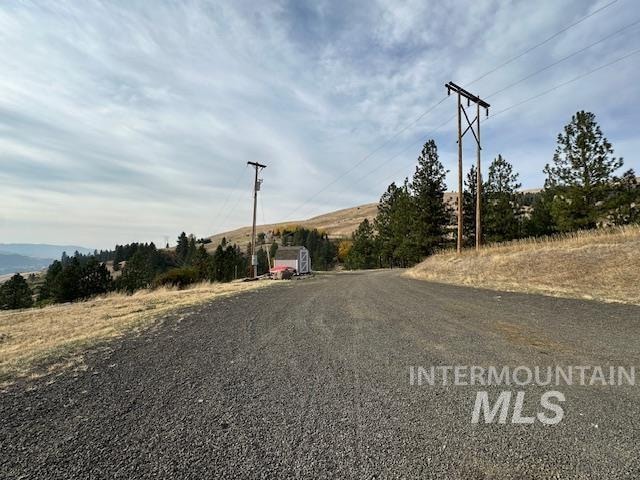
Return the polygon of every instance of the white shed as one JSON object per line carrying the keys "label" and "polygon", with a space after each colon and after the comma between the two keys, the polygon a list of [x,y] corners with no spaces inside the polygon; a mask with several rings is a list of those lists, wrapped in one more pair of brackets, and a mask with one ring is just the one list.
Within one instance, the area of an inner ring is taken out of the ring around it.
{"label": "white shed", "polygon": [[274,267],[289,267],[295,269],[298,274],[305,274],[311,272],[311,262],[309,252],[304,246],[280,246],[276,252],[274,262]]}

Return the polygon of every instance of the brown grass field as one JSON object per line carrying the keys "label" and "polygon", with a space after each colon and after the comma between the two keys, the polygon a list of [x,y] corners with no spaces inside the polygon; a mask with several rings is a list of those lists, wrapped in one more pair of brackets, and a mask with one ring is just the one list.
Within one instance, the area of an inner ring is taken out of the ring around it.
{"label": "brown grass field", "polygon": [[432,256],[408,271],[406,275],[419,279],[499,290],[534,293],[556,296],[593,299],[601,301],[640,304],[640,225],[620,228],[578,232],[570,235],[537,239],[528,239],[483,247],[478,254],[472,249],[464,251],[460,257],[450,250]]}
{"label": "brown grass field", "polygon": [[[257,226],[257,232],[267,232],[278,228],[300,226],[311,229],[315,228],[326,233],[332,239],[349,238],[365,218],[372,222],[377,213],[377,203],[370,203],[354,207],[338,210],[303,220],[260,225]],[[235,243],[242,247],[246,246],[250,241],[251,227],[247,226],[233,230],[219,233],[209,237],[213,241],[205,246],[210,250],[215,249],[224,236],[229,243]],[[451,206],[455,204],[456,194],[452,192],[446,192],[444,198]]]}
{"label": "brown grass field", "polygon": [[[331,238],[336,238],[349,237],[361,222],[367,217],[371,222],[377,213],[377,203],[373,203],[340,210],[318,216],[305,220],[284,222],[257,226],[257,232],[267,232],[276,228],[282,228],[288,226],[294,226],[298,225],[311,229],[315,228],[324,232]],[[251,226],[246,226],[230,231],[219,233],[211,236],[212,243],[207,245],[207,249],[215,249],[224,236],[228,242],[235,243],[242,247],[246,246],[250,242]]]}
{"label": "brown grass field", "polygon": [[164,288],[140,291],[130,295],[114,293],[81,302],[48,306],[43,308],[33,308],[17,311],[0,311],[0,385],[7,383],[18,377],[38,375],[33,371],[46,362],[50,371],[66,365],[81,362],[81,352],[92,345],[151,325],[164,314],[188,306],[200,304],[216,298],[232,295],[244,291],[273,285],[273,282],[220,283],[204,283],[182,290]]}

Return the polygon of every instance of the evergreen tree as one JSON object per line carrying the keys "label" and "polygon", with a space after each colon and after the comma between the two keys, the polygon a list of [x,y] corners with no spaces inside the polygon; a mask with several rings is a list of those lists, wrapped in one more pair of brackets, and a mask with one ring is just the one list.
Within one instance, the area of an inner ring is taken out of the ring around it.
{"label": "evergreen tree", "polygon": [[545,188],[555,192],[551,210],[554,221],[562,232],[579,229],[596,227],[603,214],[602,202],[607,198],[614,174],[623,164],[623,159],[614,157],[612,146],[604,136],[592,112],[579,111],[572,117],[571,121],[558,136],[556,149],[552,165],[547,164],[544,171],[547,176]]}
{"label": "evergreen tree", "polygon": [[18,272],[7,281],[0,285],[0,310],[18,309],[31,307],[33,304],[32,293],[26,280]]}
{"label": "evergreen tree", "polygon": [[38,301],[54,300],[55,291],[57,287],[56,284],[58,276],[62,271],[63,267],[62,262],[56,260],[49,266],[45,275],[44,280],[38,291]]}
{"label": "evergreen tree", "polygon": [[430,255],[434,249],[442,244],[445,230],[449,216],[444,199],[446,188],[445,180],[447,172],[439,159],[436,143],[430,139],[424,146],[418,159],[418,163],[410,187],[414,203],[413,234],[421,255]]}
{"label": "evergreen tree", "polygon": [[345,266],[349,269],[368,269],[378,267],[378,251],[373,226],[366,217],[360,224],[356,230],[352,235],[352,243],[345,260]]}
{"label": "evergreen tree", "polygon": [[196,270],[197,274],[199,280],[215,280],[215,268],[213,262],[213,258],[207,251],[202,243],[198,248],[194,256],[193,265]]}
{"label": "evergreen tree", "polygon": [[519,216],[521,207],[520,199],[521,195],[517,190],[522,186],[517,180],[519,175],[513,172],[513,166],[500,155],[493,161],[489,168],[487,181],[484,187],[487,203],[484,225],[485,238],[490,242],[497,242],[511,240],[517,238],[520,232]]}
{"label": "evergreen tree", "polygon": [[616,177],[612,182],[611,194],[604,205],[607,212],[607,223],[615,225],[622,225],[640,222],[640,188],[634,171],[632,169],[627,171],[619,178]]}
{"label": "evergreen tree", "polygon": [[162,253],[158,251],[153,243],[140,245],[127,262],[117,282],[118,289],[131,293],[139,289],[145,288],[149,287],[156,276],[161,273],[166,271],[170,264],[167,258]]}
{"label": "evergreen tree", "polygon": [[416,215],[415,209],[416,203],[410,193],[406,178],[403,186],[399,187],[392,183],[381,197],[378,206],[378,213],[374,221],[374,227],[378,234],[380,253],[383,264],[390,266],[408,266],[418,261],[421,255],[421,244],[417,239],[416,233],[413,228]]}
{"label": "evergreen tree", "polygon": [[105,293],[111,290],[112,286],[112,278],[110,273],[103,263],[98,261],[95,257],[91,257],[85,265],[81,267],[81,272],[77,287],[77,298],[86,298],[95,295]]}
{"label": "evergreen tree", "polygon": [[556,227],[551,212],[551,208],[553,200],[553,192],[550,190],[543,190],[534,197],[530,214],[524,219],[522,228],[524,236],[539,236],[550,235],[556,232]]}
{"label": "evergreen tree", "polygon": [[75,257],[71,257],[56,278],[54,282],[54,288],[53,297],[57,303],[71,302],[79,298],[79,284],[82,274],[82,268],[79,259]]}
{"label": "evergreen tree", "polygon": [[273,260],[274,259],[278,249],[278,246],[277,242],[273,241],[272,245],[271,243],[269,254],[270,252],[270,258]]}
{"label": "evergreen tree", "polygon": [[184,231],[178,237],[175,253],[178,265],[183,265],[186,263],[189,252],[190,245],[189,244],[189,239]]}
{"label": "evergreen tree", "polygon": [[[465,240],[465,244],[469,246],[475,244],[476,228],[476,214],[477,188],[476,167],[472,165],[465,180],[465,188],[463,192],[463,233]],[[481,209],[481,217],[485,219],[487,210],[486,189],[482,188]]]}
{"label": "evergreen tree", "polygon": [[197,251],[197,247],[195,237],[192,233],[188,238],[188,246],[187,250],[186,257],[183,262],[184,264],[188,265],[192,265],[195,259]]}
{"label": "evergreen tree", "polygon": [[258,275],[263,275],[269,271],[268,258],[266,250],[261,246],[256,252],[258,264],[257,272],[258,270]]}

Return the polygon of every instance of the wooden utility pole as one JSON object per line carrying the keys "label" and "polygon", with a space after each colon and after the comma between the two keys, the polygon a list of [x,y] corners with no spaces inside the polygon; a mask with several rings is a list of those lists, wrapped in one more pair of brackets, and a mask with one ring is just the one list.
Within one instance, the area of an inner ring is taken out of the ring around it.
{"label": "wooden utility pole", "polygon": [[256,221],[257,199],[257,193],[260,188],[260,181],[258,177],[259,170],[266,168],[266,165],[263,165],[256,162],[247,162],[248,165],[252,165],[255,169],[254,189],[253,204],[253,218],[252,225],[251,248],[251,262],[252,268],[253,278],[257,278],[257,265],[258,267],[256,248]]}
{"label": "wooden utility pole", "polygon": [[458,113],[457,119],[458,121],[458,166],[458,207],[457,211],[458,215],[457,236],[457,252],[461,253],[462,248],[463,228],[463,150],[462,139],[463,135],[462,130],[462,121],[460,112],[462,108],[460,91],[458,93],[457,97]]}
{"label": "wooden utility pole", "polygon": [[477,155],[476,178],[476,210],[475,247],[477,251],[480,250],[482,234],[482,221],[481,216],[482,207],[481,200],[482,202],[481,158],[480,135],[480,103],[477,104]]}
{"label": "wooden utility pole", "polygon": [[[484,101],[452,82],[445,85],[449,96],[452,90],[457,93],[458,144],[458,200],[457,251],[459,254],[462,250],[463,232],[463,152],[462,140],[465,134],[470,130],[473,135],[477,143],[476,206],[476,236],[475,240],[476,250],[479,250],[481,243],[481,191],[482,187],[481,176],[481,154],[480,131],[480,107],[484,108],[487,116],[490,105]],[[469,107],[472,101],[477,106],[476,117],[471,121],[462,103],[462,97],[467,98],[467,106]],[[462,119],[463,115],[467,123],[466,129],[462,132]]]}

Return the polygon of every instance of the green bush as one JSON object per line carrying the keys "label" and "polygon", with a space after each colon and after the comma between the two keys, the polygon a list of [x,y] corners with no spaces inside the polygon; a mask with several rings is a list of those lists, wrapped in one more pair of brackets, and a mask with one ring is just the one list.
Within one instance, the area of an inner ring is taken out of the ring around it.
{"label": "green bush", "polygon": [[167,286],[172,286],[180,288],[183,288],[198,281],[199,277],[197,269],[193,267],[182,267],[180,268],[175,268],[156,276],[153,283],[154,287]]}

